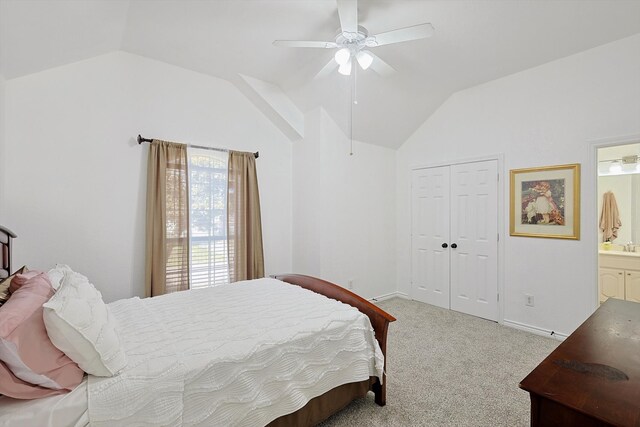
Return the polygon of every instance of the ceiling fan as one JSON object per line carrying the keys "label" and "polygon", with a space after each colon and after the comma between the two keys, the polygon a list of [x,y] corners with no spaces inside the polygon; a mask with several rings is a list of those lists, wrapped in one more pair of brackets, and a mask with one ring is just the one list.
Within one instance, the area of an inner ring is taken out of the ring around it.
{"label": "ceiling fan", "polygon": [[367,29],[358,25],[357,0],[337,0],[338,12],[341,26],[334,41],[304,41],[276,40],[272,43],[276,46],[311,48],[338,49],[333,59],[316,76],[322,76],[330,73],[337,67],[340,74],[350,76],[354,60],[364,71],[370,67],[380,75],[389,75],[396,71],[371,51],[371,49],[379,46],[415,40],[429,37],[434,34],[434,29],[430,22],[369,36]]}

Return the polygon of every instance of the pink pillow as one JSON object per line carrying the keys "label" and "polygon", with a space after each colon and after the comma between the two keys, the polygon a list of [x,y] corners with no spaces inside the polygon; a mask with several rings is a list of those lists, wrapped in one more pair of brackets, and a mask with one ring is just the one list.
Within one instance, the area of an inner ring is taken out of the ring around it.
{"label": "pink pillow", "polygon": [[[14,275],[11,281],[9,288],[9,292],[12,293],[16,292],[21,286],[27,282],[27,280],[32,278],[43,273],[35,270],[25,272],[20,272]],[[25,269],[25,267],[22,268]]]}
{"label": "pink pillow", "polygon": [[[0,359],[17,378],[38,388],[45,388],[64,391],[74,389],[82,380],[84,373],[74,362],[52,344],[48,336],[44,325],[42,304],[48,301],[54,292],[46,273],[40,273],[21,282],[21,286],[16,290],[5,304],[0,307]],[[42,397],[36,391],[34,397]]]}
{"label": "pink pillow", "polygon": [[66,392],[66,390],[56,390],[40,387],[23,381],[13,375],[13,374],[4,363],[0,362],[0,395],[4,395],[12,398],[21,399],[33,399],[45,397]]}

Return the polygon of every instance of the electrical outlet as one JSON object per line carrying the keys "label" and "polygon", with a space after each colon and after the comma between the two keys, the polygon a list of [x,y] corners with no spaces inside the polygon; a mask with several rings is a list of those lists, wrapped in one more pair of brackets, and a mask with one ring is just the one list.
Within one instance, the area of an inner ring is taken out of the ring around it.
{"label": "electrical outlet", "polygon": [[525,305],[528,306],[533,307],[534,305],[534,296],[529,294],[525,294]]}
{"label": "electrical outlet", "polygon": [[349,279],[348,282],[348,289],[353,290],[354,286],[354,281],[353,279]]}

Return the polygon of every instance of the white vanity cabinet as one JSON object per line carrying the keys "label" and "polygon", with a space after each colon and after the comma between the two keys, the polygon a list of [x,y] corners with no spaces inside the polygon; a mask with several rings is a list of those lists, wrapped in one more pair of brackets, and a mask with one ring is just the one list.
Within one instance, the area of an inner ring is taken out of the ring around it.
{"label": "white vanity cabinet", "polygon": [[611,268],[599,267],[599,279],[600,301],[601,303],[605,301],[609,298],[625,299],[625,271]]}
{"label": "white vanity cabinet", "polygon": [[640,271],[629,271],[631,270],[625,272],[625,299],[631,301],[640,302]]}
{"label": "white vanity cabinet", "polygon": [[599,258],[599,298],[600,302],[604,302],[609,298],[614,298],[633,301],[640,302],[640,253],[629,253],[613,251],[600,251]]}

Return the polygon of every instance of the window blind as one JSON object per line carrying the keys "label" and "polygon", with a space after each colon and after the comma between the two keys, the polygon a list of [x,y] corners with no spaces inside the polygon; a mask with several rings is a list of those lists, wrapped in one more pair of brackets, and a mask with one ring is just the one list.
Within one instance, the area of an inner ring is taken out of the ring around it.
{"label": "window blind", "polygon": [[228,154],[223,152],[189,149],[190,223],[190,281],[192,289],[229,283],[229,272],[227,238],[227,170]]}
{"label": "window blind", "polygon": [[186,158],[167,164],[165,177],[166,181],[166,237],[165,241],[167,258],[166,267],[166,278],[165,285],[167,293],[188,289],[186,268],[189,261],[187,257],[188,244],[187,229],[187,196],[188,192],[187,181]]}

